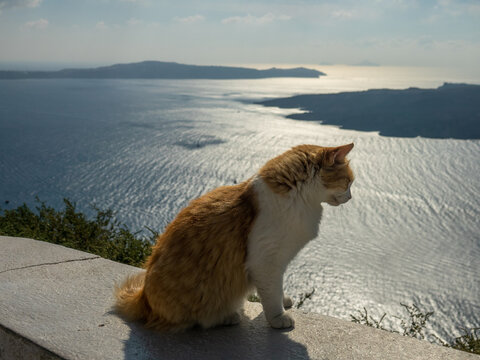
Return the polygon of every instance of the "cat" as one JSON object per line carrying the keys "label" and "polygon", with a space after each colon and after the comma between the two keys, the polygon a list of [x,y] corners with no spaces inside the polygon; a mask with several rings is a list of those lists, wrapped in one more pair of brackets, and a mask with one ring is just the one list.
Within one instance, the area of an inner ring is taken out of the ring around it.
{"label": "cat", "polygon": [[199,325],[204,328],[220,325],[232,325],[240,322],[239,312],[247,295],[257,290],[267,320],[273,328],[289,328],[294,326],[294,319],[284,309],[292,306],[292,299],[283,293],[283,275],[288,264],[303,246],[317,235],[322,214],[322,202],[335,206],[345,203],[351,198],[351,185],[355,177],[345,156],[354,148],[352,144],[335,147],[324,147],[313,145],[299,145],[270,160],[251,178],[237,185],[220,187],[194,200],[177,215],[158,238],[145,265],[146,271],[127,278],[115,291],[116,298],[115,311],[128,321],[142,320],[148,327],[163,331],[178,332]]}

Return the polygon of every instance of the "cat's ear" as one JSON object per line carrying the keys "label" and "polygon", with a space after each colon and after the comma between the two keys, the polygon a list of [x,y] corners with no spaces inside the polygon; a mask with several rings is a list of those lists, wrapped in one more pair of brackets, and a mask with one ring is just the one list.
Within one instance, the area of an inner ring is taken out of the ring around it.
{"label": "cat's ear", "polygon": [[327,166],[332,166],[335,164],[341,164],[345,162],[345,158],[347,154],[351,151],[354,146],[354,144],[353,143],[345,145],[328,149],[325,157]]}

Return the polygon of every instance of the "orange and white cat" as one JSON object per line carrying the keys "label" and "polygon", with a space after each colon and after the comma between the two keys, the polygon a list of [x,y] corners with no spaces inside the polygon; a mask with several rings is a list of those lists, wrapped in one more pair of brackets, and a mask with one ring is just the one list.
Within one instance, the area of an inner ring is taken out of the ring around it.
{"label": "orange and white cat", "polygon": [[220,187],[194,200],[178,214],[159,237],[145,266],[146,271],[126,279],[124,283],[116,289],[116,311],[127,320],[141,320],[149,327],[164,331],[179,331],[198,325],[207,328],[218,325],[230,325],[240,322],[239,312],[247,295],[256,290],[260,298],[266,318],[273,328],[286,328],[294,326],[294,320],[284,309],[292,306],[292,300],[283,293],[283,275],[288,264],[303,246],[317,235],[322,213],[322,202],[337,206],[346,202],[351,198],[350,188],[354,177],[346,156],[353,147],[353,143],[337,147],[323,147],[312,145],[296,146],[266,163],[253,178],[237,185]]}

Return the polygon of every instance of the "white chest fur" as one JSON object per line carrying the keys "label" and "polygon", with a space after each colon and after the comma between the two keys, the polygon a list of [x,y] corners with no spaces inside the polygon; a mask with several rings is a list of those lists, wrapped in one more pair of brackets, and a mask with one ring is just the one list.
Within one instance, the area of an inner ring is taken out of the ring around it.
{"label": "white chest fur", "polygon": [[322,208],[319,202],[315,204],[306,201],[308,194],[303,193],[302,189],[292,190],[287,194],[275,194],[260,177],[255,177],[253,183],[258,202],[258,214],[248,239],[247,250],[246,271],[252,286],[256,288],[261,300],[266,317],[270,324],[274,327],[282,328],[292,326],[294,321],[284,310],[283,304],[291,301],[283,293],[283,274],[288,264],[303,246],[317,235],[322,212]]}
{"label": "white chest fur", "polygon": [[256,177],[253,181],[258,203],[258,214],[250,234],[248,242],[247,269],[251,263],[266,262],[273,262],[284,269],[303,246],[310,240],[317,236],[319,224],[323,210],[320,204],[313,206],[309,205],[297,191],[290,191],[287,195],[274,193],[260,177]]}

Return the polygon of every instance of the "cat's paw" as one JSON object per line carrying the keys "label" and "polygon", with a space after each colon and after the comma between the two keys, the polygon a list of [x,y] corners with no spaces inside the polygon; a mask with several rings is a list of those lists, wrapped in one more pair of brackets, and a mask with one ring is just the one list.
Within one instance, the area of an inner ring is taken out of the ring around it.
{"label": "cat's paw", "polygon": [[281,314],[276,316],[269,320],[271,327],[278,329],[282,329],[294,327],[295,322],[294,321],[294,320],[290,315],[285,312]]}
{"label": "cat's paw", "polygon": [[234,313],[228,316],[223,320],[222,325],[230,326],[239,324],[241,319],[240,314],[237,312]]}
{"label": "cat's paw", "polygon": [[287,296],[289,295],[284,295],[283,298],[283,305],[285,309],[291,308],[293,306],[293,302],[291,298],[291,297]]}

